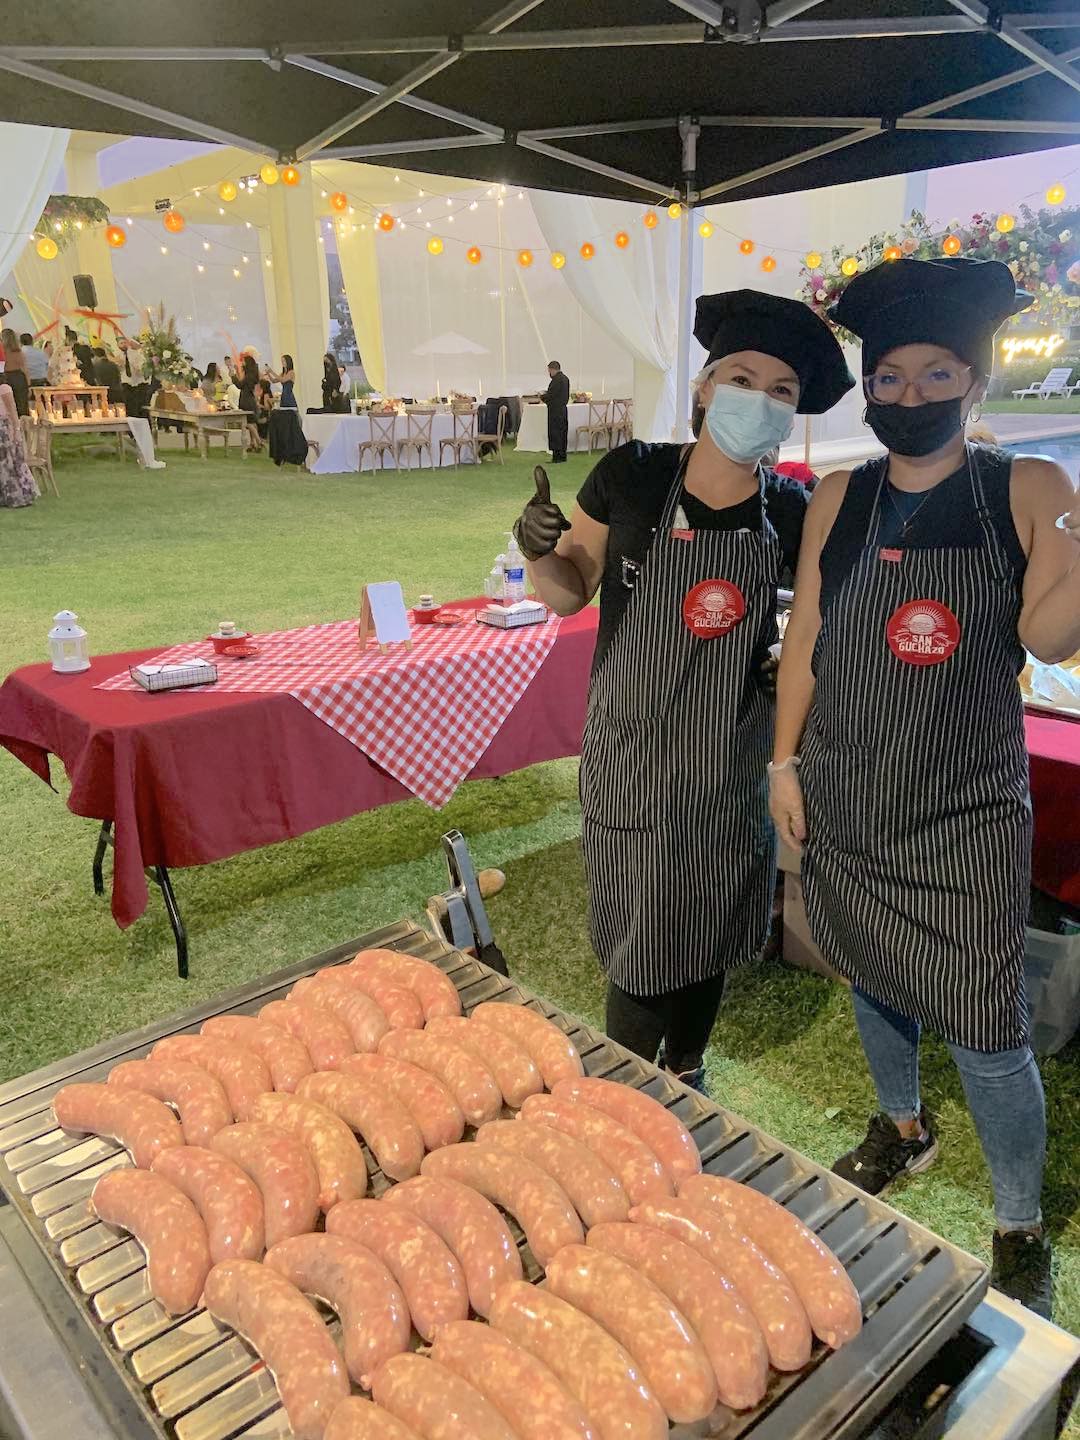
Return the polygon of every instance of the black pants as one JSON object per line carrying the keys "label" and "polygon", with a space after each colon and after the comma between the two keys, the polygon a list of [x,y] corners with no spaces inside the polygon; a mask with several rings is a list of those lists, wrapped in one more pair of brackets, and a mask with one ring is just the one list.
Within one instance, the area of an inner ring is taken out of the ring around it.
{"label": "black pants", "polygon": [[722,971],[717,977],[685,986],[661,995],[641,997],[631,995],[609,981],[606,1008],[606,1031],[610,1038],[652,1063],[663,1045],[665,1065],[674,1073],[681,1074],[698,1067],[718,1013],[724,989],[724,975]]}
{"label": "black pants", "polygon": [[565,461],[567,457],[568,425],[568,413],[565,407],[557,408],[548,407],[548,447],[552,454],[553,461]]}

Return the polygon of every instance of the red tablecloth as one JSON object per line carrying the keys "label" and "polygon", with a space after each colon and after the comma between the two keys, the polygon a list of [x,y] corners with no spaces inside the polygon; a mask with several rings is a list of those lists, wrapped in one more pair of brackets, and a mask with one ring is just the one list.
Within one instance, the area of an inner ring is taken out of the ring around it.
{"label": "red tablecloth", "polygon": [[[160,648],[101,657],[80,675],[57,675],[46,663],[17,670],[0,687],[0,742],[48,782],[50,753],[59,756],[72,783],[68,807],[78,815],[115,821],[112,914],[121,927],[132,923],[146,908],[148,891],[143,867],[159,864],[174,867],[202,864],[293,837],[387,803],[409,798],[409,792],[351,743],[287,694],[210,692],[132,693],[94,688],[119,671],[161,653]],[[562,623],[554,646],[527,690],[469,774],[471,778],[488,778],[579,752],[597,619],[593,608]]]}
{"label": "red tablecloth", "polygon": [[[403,787],[289,696],[217,693],[141,695],[95,690],[94,686],[123,668],[161,652],[156,649],[99,658],[82,676],[59,676],[47,665],[30,666],[12,674],[0,688],[0,742],[48,782],[50,753],[60,757],[73,784],[68,805],[77,814],[116,822],[112,909],[118,924],[129,925],[148,903],[144,865],[197,865],[276,842],[409,795]],[[556,644],[530,686],[471,773],[473,778],[488,778],[579,751],[598,612],[592,607],[562,624]],[[1034,883],[1071,904],[1080,905],[1080,723],[1031,714],[1026,719],[1035,820]]]}

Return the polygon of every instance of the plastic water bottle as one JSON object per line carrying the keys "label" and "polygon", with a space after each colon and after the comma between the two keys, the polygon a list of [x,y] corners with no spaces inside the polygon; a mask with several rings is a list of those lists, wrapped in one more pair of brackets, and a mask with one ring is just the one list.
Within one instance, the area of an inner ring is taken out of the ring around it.
{"label": "plastic water bottle", "polygon": [[503,600],[505,591],[505,566],[507,557],[503,554],[499,554],[496,559],[491,571],[485,581],[485,594],[487,598],[495,600]]}
{"label": "plastic water bottle", "polygon": [[508,547],[505,559],[505,571],[504,598],[509,605],[522,601],[526,598],[525,562],[514,535],[510,534]]}

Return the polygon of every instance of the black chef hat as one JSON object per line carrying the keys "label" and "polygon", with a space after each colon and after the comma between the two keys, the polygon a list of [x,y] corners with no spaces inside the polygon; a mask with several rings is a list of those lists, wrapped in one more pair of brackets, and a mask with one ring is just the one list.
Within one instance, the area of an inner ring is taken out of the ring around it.
{"label": "black chef hat", "polygon": [[1030,306],[1034,296],[1018,289],[1009,267],[1001,261],[956,257],[931,260],[904,259],[883,263],[852,279],[830,312],[830,318],[863,339],[863,374],[872,373],[881,357],[892,349],[909,344],[934,344],[946,348],[987,376],[993,367],[995,333],[1006,319]]}
{"label": "black chef hat", "polygon": [[831,409],[854,384],[839,344],[826,323],[801,301],[745,289],[697,297],[694,336],[708,351],[708,363],[740,351],[756,351],[773,356],[789,364],[800,380],[800,397],[797,409],[800,413],[821,414]]}

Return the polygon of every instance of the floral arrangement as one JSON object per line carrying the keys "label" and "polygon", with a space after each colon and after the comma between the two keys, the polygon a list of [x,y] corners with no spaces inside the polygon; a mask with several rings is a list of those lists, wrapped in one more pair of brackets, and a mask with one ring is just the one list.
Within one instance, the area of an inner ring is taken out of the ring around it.
{"label": "floral arrangement", "polygon": [[79,233],[85,229],[108,222],[109,212],[107,205],[98,198],[66,195],[51,195],[33,231],[37,236],[51,238],[61,251],[75,242]]}
{"label": "floral arrangement", "polygon": [[[951,221],[945,229],[933,229],[924,215],[914,211],[898,231],[871,236],[857,251],[836,247],[813,268],[803,267],[802,298],[818,313],[824,316],[854,275],[885,261],[901,258],[932,259],[949,254],[975,259],[999,259],[1008,264],[1019,286],[1036,296],[1028,315],[1044,326],[1060,326],[1080,322],[1080,208],[1043,209],[1035,213],[1025,204],[1015,217],[984,213],[974,214],[968,222]],[[855,338],[839,328],[838,337],[846,343],[855,343]]]}
{"label": "floral arrangement", "polygon": [[198,379],[192,356],[186,352],[177,333],[175,317],[166,317],[163,302],[155,312],[148,309],[146,313],[146,323],[135,341],[142,349],[145,370],[162,381],[189,388],[196,384]]}
{"label": "floral arrangement", "polygon": [[573,392],[570,397],[571,403],[590,403],[594,397],[592,392],[582,390]]}

